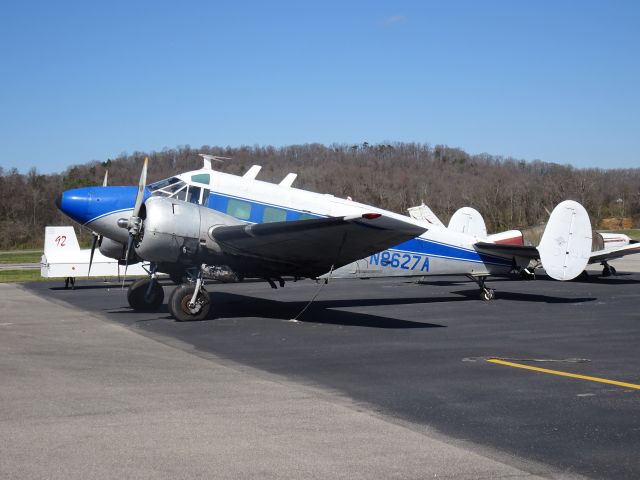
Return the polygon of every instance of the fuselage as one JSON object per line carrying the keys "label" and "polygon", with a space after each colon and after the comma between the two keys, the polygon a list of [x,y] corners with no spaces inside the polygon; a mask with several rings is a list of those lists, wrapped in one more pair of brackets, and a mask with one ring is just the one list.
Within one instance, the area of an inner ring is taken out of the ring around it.
{"label": "fuselage", "polygon": [[[251,175],[238,176],[207,169],[202,169],[181,174],[147,186],[144,199],[154,195],[167,196],[198,204],[231,216],[248,223],[260,223],[370,213],[379,213],[428,228],[421,236],[343,267],[332,273],[334,277],[415,276],[457,274],[479,275],[506,274],[512,267],[512,258],[483,254],[476,251],[473,246],[479,239],[473,236],[451,231],[444,227],[350,200],[258,180]],[[57,202],[59,208],[70,217],[97,233],[122,244],[126,244],[128,231],[117,226],[117,220],[131,216],[137,187],[87,187],[64,192]]]}

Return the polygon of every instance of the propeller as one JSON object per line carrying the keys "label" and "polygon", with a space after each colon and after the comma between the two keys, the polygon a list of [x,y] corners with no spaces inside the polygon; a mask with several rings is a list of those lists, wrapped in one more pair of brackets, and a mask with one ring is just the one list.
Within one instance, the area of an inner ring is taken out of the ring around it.
{"label": "propeller", "polygon": [[118,225],[128,230],[129,234],[125,256],[125,270],[124,274],[123,285],[126,278],[129,258],[132,246],[138,238],[143,226],[143,222],[139,215],[144,198],[144,194],[146,183],[147,173],[148,157],[145,157],[142,169],[133,211],[128,220],[122,219],[118,220]]}
{"label": "propeller", "polygon": [[[92,237],[93,237],[89,263],[87,275],[89,278],[96,247],[100,245],[102,241],[103,236],[96,233],[92,231]],[[108,185],[108,170],[105,170],[105,174],[102,186],[105,187]]]}

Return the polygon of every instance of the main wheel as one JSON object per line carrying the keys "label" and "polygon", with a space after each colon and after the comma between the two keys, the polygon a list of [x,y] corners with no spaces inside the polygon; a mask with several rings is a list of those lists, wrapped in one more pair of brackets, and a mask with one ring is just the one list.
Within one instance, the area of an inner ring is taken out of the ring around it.
{"label": "main wheel", "polygon": [[590,277],[587,271],[585,270],[584,270],[573,280],[578,281],[586,282],[590,281]]}
{"label": "main wheel", "polygon": [[480,295],[482,300],[486,301],[490,301],[494,299],[495,295],[495,289],[485,288],[481,291]]}
{"label": "main wheel", "polygon": [[130,285],[127,294],[127,299],[129,304],[134,310],[143,311],[155,311],[162,305],[164,298],[164,291],[161,285],[154,281],[150,291],[149,286],[151,282],[151,278],[143,278]]}
{"label": "main wheel", "polygon": [[210,305],[209,295],[202,286],[193,306],[189,306],[195,290],[195,285],[184,284],[177,287],[170,296],[168,303],[168,308],[171,315],[178,321],[186,321],[203,320],[209,315]]}

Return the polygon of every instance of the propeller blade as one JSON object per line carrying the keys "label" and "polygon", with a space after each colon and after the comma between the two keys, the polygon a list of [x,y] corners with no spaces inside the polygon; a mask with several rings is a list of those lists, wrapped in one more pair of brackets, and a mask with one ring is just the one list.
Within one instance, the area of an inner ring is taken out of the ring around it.
{"label": "propeller blade", "polygon": [[103,186],[106,187],[108,184],[108,170],[105,170],[105,174],[103,182]]}
{"label": "propeller blade", "polygon": [[87,275],[89,278],[92,265],[92,262],[94,257],[95,249],[99,240],[100,236],[94,233],[92,234],[93,238],[91,250],[90,254],[90,258]]}
{"label": "propeller blade", "polygon": [[145,191],[147,173],[148,157],[145,157],[144,162],[141,173],[134,209],[132,215],[134,217],[138,217],[143,200],[144,196],[144,189]]}
{"label": "propeller blade", "polygon": [[127,271],[130,252],[134,242],[134,236],[130,234],[128,240],[125,256],[125,267],[124,274],[122,282],[122,286],[124,289],[124,284],[126,280]]}

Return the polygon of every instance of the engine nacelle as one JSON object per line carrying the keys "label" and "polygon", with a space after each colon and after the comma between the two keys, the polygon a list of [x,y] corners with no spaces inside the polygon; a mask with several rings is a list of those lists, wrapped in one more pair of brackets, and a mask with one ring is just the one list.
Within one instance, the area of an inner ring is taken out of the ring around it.
{"label": "engine nacelle", "polygon": [[104,237],[101,242],[99,249],[100,253],[105,256],[111,258],[118,260],[122,259],[124,257],[124,253],[125,245],[124,245],[109,238]]}
{"label": "engine nacelle", "polygon": [[211,209],[187,202],[165,197],[152,197],[146,201],[141,212],[143,223],[142,239],[136,244],[135,250],[137,255],[146,261],[168,263],[179,262],[185,264],[210,263],[212,257],[221,253],[220,247],[208,234],[209,228],[224,225],[245,224],[234,218]]}

